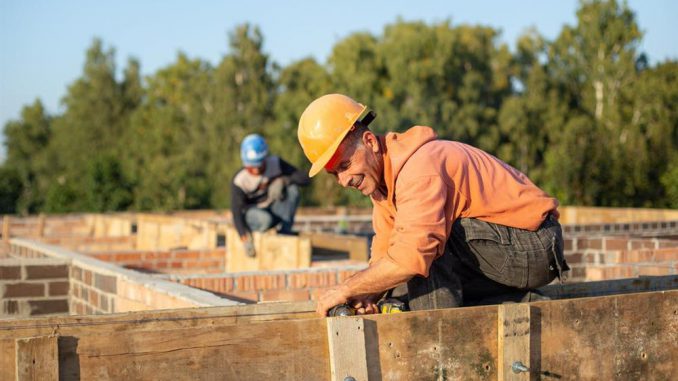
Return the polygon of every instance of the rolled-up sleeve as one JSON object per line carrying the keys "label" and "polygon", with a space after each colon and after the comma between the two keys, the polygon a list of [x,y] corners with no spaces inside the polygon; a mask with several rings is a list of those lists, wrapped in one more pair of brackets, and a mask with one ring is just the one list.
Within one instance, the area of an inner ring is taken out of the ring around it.
{"label": "rolled-up sleeve", "polygon": [[427,277],[431,263],[443,253],[447,236],[445,208],[448,191],[447,186],[440,176],[431,175],[410,178],[406,181],[400,181],[396,182],[397,210],[389,240],[389,246],[387,250],[387,257],[400,266],[416,274]]}

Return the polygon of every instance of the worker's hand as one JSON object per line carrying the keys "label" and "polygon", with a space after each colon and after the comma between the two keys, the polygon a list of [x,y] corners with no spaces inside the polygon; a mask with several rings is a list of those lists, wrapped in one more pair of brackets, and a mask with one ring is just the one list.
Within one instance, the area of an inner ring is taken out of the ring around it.
{"label": "worker's hand", "polygon": [[339,285],[328,289],[323,293],[319,296],[317,303],[316,311],[318,315],[322,317],[326,317],[329,310],[334,306],[348,302],[348,291],[344,285]]}
{"label": "worker's hand", "polygon": [[256,256],[256,253],[253,240],[251,236],[250,235],[246,235],[241,237],[243,244],[244,249],[247,256],[252,258]]}
{"label": "worker's hand", "polygon": [[350,300],[349,303],[355,310],[357,315],[374,314],[378,313],[379,309],[377,305],[377,301],[382,297],[383,293],[378,293],[365,297],[355,298]]}

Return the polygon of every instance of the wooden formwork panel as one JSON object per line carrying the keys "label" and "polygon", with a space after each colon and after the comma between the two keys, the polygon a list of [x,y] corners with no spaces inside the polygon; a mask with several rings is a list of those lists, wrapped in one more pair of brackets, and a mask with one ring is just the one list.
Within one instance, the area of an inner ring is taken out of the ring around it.
{"label": "wooden formwork panel", "polygon": [[218,225],[205,220],[191,219],[163,215],[139,214],[137,217],[137,250],[164,250],[180,248],[199,249],[216,248]]}
{"label": "wooden formwork panel", "polygon": [[[529,367],[528,379],[592,380],[609,379],[672,379],[678,365],[678,290],[530,303],[528,314],[499,313],[512,305],[488,306],[360,317],[365,345],[353,362],[363,362],[370,380],[477,380],[498,379],[499,367],[520,360]],[[328,334],[335,332],[327,326],[336,320],[320,318],[215,324],[211,319],[198,319],[174,326],[169,322],[159,323],[152,329],[134,329],[144,321],[129,322],[125,325],[103,327],[108,316],[90,320],[88,325],[69,327],[65,320],[59,328],[59,366],[62,379],[152,379],[325,380],[331,377],[331,361],[354,349],[349,345],[333,349],[339,351],[330,357]],[[13,379],[15,368],[5,359],[8,347],[14,349],[14,339],[41,333],[7,329],[10,323],[4,322],[0,325],[2,358],[0,379]],[[515,331],[526,338],[529,345],[506,351],[507,337],[499,337]],[[515,329],[500,329],[500,324],[518,324]],[[499,364],[500,350],[504,359]],[[342,374],[342,369],[336,369],[335,374]]]}
{"label": "wooden formwork panel", "polygon": [[256,257],[247,257],[242,242],[236,230],[232,228],[227,228],[226,233],[227,246],[226,251],[226,272],[259,271],[306,268],[310,267],[311,259],[311,244],[309,237],[271,234],[254,232],[253,237],[256,253]]}

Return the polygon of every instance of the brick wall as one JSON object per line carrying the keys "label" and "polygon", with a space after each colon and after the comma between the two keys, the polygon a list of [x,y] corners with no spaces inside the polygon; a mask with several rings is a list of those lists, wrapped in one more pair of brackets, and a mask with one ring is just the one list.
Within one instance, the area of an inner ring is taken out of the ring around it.
{"label": "brick wall", "polygon": [[565,253],[567,261],[572,269],[567,283],[625,278],[647,275],[667,275],[678,274],[678,240],[648,239],[612,236],[614,237],[577,237],[565,239]]}
{"label": "brick wall", "polygon": [[71,290],[70,311],[75,314],[94,314],[111,313],[116,311],[115,305],[117,294],[117,277],[100,273],[95,270],[87,269],[77,265],[73,265],[71,269]]}
{"label": "brick wall", "polygon": [[182,284],[249,301],[263,302],[280,301],[294,301],[315,300],[322,289],[339,284],[352,275],[366,267],[366,265],[354,265],[334,268],[322,268],[298,270],[250,272],[203,276],[173,276],[169,278]]}
{"label": "brick wall", "polygon": [[11,254],[17,257],[27,257],[44,256],[50,258],[56,258],[70,265],[70,285],[70,312],[74,314],[99,314],[103,313],[193,307],[234,305],[238,302],[200,290],[131,270],[62,248],[45,244],[41,242],[22,239],[11,239]]}
{"label": "brick wall", "polygon": [[136,236],[132,235],[126,236],[98,237],[59,236],[57,237],[49,237],[41,238],[40,240],[45,243],[70,249],[75,251],[82,252],[111,251],[133,250],[136,246]]}
{"label": "brick wall", "polygon": [[50,258],[30,259],[14,258],[10,259],[0,259],[0,302],[1,306],[0,317],[22,317],[38,315],[61,314],[69,312],[69,267],[67,262]]}
{"label": "brick wall", "polygon": [[224,248],[216,248],[218,249],[190,250],[150,251],[113,251],[90,253],[89,256],[103,261],[115,263],[129,268],[152,272],[180,274],[195,273],[202,274],[223,272],[225,267],[225,258],[226,254]]}

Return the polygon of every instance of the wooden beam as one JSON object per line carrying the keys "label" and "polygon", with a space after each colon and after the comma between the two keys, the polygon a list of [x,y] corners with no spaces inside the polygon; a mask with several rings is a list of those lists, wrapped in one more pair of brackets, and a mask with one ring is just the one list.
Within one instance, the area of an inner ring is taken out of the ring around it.
{"label": "wooden beam", "polygon": [[530,305],[525,303],[511,303],[498,305],[498,379],[501,381],[530,381],[530,371],[525,370],[531,366],[530,356],[531,352],[530,339]]}
{"label": "wooden beam", "polygon": [[668,275],[664,276],[643,276],[635,278],[631,278],[601,281],[550,285],[539,288],[539,291],[552,299],[561,299],[615,295],[632,293],[678,289],[678,275]]}
{"label": "wooden beam", "polygon": [[[284,378],[304,380],[327,380],[331,373],[327,322],[325,318],[296,319],[292,320],[235,322],[243,311],[229,317],[207,317],[214,309],[189,309],[201,317],[172,319],[172,312],[159,321],[120,321],[121,314],[92,317],[68,317],[69,325],[44,325],[53,317],[25,319],[21,322],[34,328],[11,327],[7,321],[0,322],[0,380],[14,380],[16,373],[16,338],[50,334],[30,334],[31,330],[53,330],[60,334],[59,347],[60,373],[64,379],[235,379],[252,380]],[[517,358],[533,371],[530,376],[545,379],[605,380],[610,379],[673,379],[678,372],[678,354],[675,343],[678,290],[529,303],[529,357],[538,356],[539,363],[532,358]],[[499,336],[499,306],[479,306],[475,307],[363,316],[364,349],[369,379],[402,380],[498,379],[499,352],[513,336],[508,336],[500,346],[499,339],[509,332],[510,323]],[[503,320],[513,321],[510,313],[504,312]],[[514,324],[520,328],[527,329],[523,320]],[[516,360],[504,353],[502,360]],[[539,320],[539,333],[533,328]]]}
{"label": "wooden beam", "polygon": [[45,227],[45,214],[41,213],[40,213],[38,217],[38,224],[37,233],[38,237],[44,237]]}
{"label": "wooden beam", "polygon": [[364,319],[356,317],[336,317],[327,319],[327,329],[330,359],[331,381],[343,381],[351,376],[355,381],[368,381],[368,369],[366,349],[365,330]]}
{"label": "wooden beam", "polygon": [[58,381],[59,377],[59,365],[57,336],[43,336],[16,340],[16,381]]}
{"label": "wooden beam", "polygon": [[10,218],[8,215],[4,215],[6,216],[3,216],[3,224],[2,235],[3,241],[5,244],[9,244],[10,234]]}

